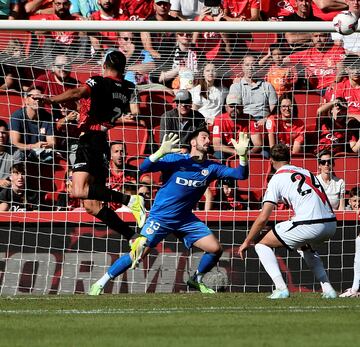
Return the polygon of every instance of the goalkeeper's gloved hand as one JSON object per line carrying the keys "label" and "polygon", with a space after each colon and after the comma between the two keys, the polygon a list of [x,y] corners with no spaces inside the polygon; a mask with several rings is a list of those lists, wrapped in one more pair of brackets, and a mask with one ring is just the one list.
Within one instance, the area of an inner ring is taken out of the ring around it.
{"label": "goalkeeper's gloved hand", "polygon": [[148,158],[153,162],[155,162],[167,154],[172,153],[176,153],[181,151],[181,148],[175,148],[178,143],[179,143],[180,139],[179,139],[177,134],[171,133],[169,134],[165,134],[161,145],[158,151],[157,151]]}
{"label": "goalkeeper's gloved hand", "polygon": [[237,143],[235,139],[231,139],[231,141],[234,147],[236,152],[240,157],[240,163],[244,165],[248,164],[247,163],[247,155],[249,143],[250,140],[247,133],[241,132],[239,134],[239,139]]}

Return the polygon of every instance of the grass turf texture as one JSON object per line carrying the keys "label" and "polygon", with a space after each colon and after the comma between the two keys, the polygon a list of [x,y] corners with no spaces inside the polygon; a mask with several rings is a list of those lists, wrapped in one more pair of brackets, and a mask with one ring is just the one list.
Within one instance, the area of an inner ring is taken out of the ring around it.
{"label": "grass turf texture", "polygon": [[348,299],[322,300],[319,293],[293,294],[290,299],[272,301],[266,298],[265,294],[236,294],[224,293],[213,295],[203,295],[196,293],[182,294],[107,295],[97,297],[79,296],[20,296],[0,298],[0,346],[53,346],[144,346],[148,347],[177,346],[233,346],[292,346],[327,346],[359,346],[360,332],[358,325],[360,314],[360,299]]}

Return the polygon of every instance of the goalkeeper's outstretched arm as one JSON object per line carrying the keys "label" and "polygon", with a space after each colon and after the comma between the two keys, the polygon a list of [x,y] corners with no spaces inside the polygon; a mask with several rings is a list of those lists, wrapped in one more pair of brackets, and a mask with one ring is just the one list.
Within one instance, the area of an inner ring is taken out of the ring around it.
{"label": "goalkeeper's outstretched arm", "polygon": [[151,171],[158,171],[162,168],[158,165],[153,165],[156,163],[167,154],[173,153],[177,153],[181,151],[181,148],[177,147],[180,140],[177,134],[171,133],[169,134],[165,134],[160,148],[146,159],[144,161],[140,166],[140,170],[144,172]]}

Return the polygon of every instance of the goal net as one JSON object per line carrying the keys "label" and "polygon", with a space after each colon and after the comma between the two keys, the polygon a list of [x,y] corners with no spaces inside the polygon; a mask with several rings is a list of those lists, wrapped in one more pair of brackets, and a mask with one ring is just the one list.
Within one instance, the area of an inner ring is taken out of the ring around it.
{"label": "goal net", "polygon": [[[340,292],[351,284],[353,271],[354,243],[358,226],[358,213],[348,209],[349,192],[359,184],[359,159],[357,147],[359,138],[360,96],[349,80],[359,83],[354,76],[360,67],[357,55],[360,45],[357,33],[347,37],[331,37],[332,26],[328,23],[311,23],[303,29],[303,23],[203,22],[152,23],[146,22],[87,22],[13,21],[4,25],[0,24],[0,134],[1,203],[0,226],[0,295],[33,294],[62,294],[85,293],[119,256],[129,251],[129,244],[118,234],[87,213],[80,202],[71,198],[72,166],[80,133],[77,125],[89,108],[89,100],[48,107],[30,98],[35,91],[52,96],[82,84],[92,76],[101,75],[103,55],[110,49],[121,49],[128,58],[125,78],[135,83],[137,112],[127,124],[108,129],[109,142],[113,144],[109,169],[109,187],[130,194],[145,193],[147,208],[151,206],[162,181],[161,173],[144,174],[137,170],[143,159],[157,149],[167,129],[163,122],[164,114],[181,107],[173,101],[179,90],[187,90],[192,98],[192,107],[200,113],[212,134],[213,148],[209,159],[234,167],[239,164],[228,142],[241,129],[258,135],[252,142],[249,160],[249,179],[237,182],[214,181],[196,208],[195,214],[210,227],[223,245],[224,253],[217,267],[205,276],[204,282],[221,291],[244,292],[271,291],[271,281],[253,250],[249,250],[245,262],[238,259],[237,250],[259,212],[263,195],[273,172],[268,156],[269,145],[279,142],[287,143],[292,151],[292,163],[309,169],[316,175],[320,174],[319,152],[329,149],[332,173],[345,182],[338,181],[330,197],[337,212],[338,228],[334,238],[320,247],[319,251],[334,287]],[[131,270],[110,283],[105,289],[105,293],[187,292],[186,280],[196,269],[202,254],[199,249],[187,250],[174,235],[157,246],[136,271]],[[296,251],[279,250],[275,253],[291,291],[316,291],[320,288]],[[270,225],[288,219],[292,214],[288,206],[280,204],[271,218]],[[139,233],[128,207],[111,205]],[[247,84],[250,95],[236,87],[241,83]],[[48,148],[38,148],[38,141],[48,142]]]}

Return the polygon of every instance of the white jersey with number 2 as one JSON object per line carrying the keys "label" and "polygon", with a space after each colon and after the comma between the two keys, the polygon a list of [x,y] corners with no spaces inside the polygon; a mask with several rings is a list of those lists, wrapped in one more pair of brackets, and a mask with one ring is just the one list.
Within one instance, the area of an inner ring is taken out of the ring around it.
{"label": "white jersey with number 2", "polygon": [[335,216],[333,212],[323,188],[316,177],[312,173],[305,169],[291,165],[285,165],[278,169],[270,181],[263,199],[263,203],[268,202],[276,204],[280,202],[283,202],[291,207],[294,212],[293,221],[300,221],[309,222],[313,220],[318,221],[324,219],[334,218]]}

